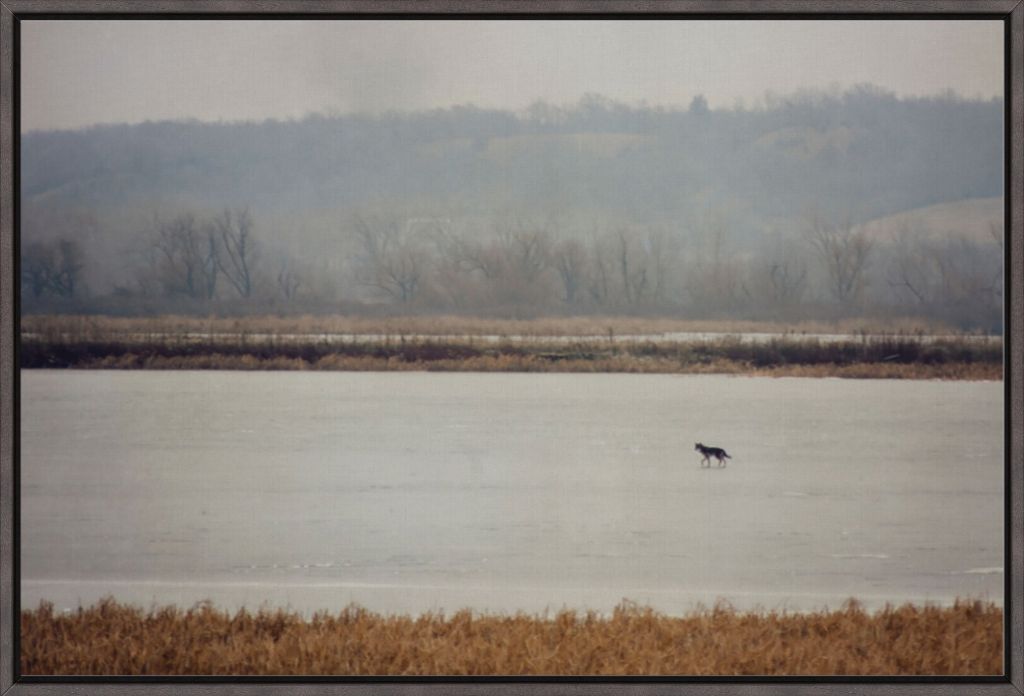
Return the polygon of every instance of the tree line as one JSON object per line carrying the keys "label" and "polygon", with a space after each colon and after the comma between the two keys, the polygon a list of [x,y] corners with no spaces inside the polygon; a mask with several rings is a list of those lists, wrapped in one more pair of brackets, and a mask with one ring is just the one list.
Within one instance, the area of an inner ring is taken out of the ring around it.
{"label": "tree line", "polygon": [[988,240],[966,235],[936,238],[905,224],[882,232],[810,212],[798,230],[768,236],[755,247],[730,245],[728,225],[712,219],[695,231],[634,222],[565,230],[554,221],[509,214],[471,220],[370,210],[356,211],[337,223],[339,244],[332,253],[302,257],[271,246],[248,209],[224,210],[214,215],[185,211],[166,218],[154,217],[131,251],[132,280],[106,293],[91,293],[82,281],[88,258],[73,238],[31,243],[24,248],[21,263],[23,310],[28,311],[95,311],[121,314],[315,312],[457,313],[525,318],[539,315],[605,313],[788,321],[873,316],[915,317],[943,322],[960,329],[1001,330],[1003,291],[1003,231],[992,224]]}

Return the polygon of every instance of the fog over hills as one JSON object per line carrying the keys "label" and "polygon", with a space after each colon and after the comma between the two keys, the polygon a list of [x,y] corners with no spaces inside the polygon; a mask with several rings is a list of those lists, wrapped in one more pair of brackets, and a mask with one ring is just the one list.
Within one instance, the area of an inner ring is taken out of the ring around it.
{"label": "fog over hills", "polygon": [[[399,307],[404,311],[467,311],[494,313],[634,311],[733,316],[786,313],[795,301],[820,314],[880,311],[941,314],[954,284],[937,247],[963,241],[976,247],[987,283],[1002,257],[1003,100],[968,100],[949,93],[929,98],[900,98],[867,85],[850,90],[766,97],[758,108],[710,109],[700,96],[686,110],[620,104],[593,94],[568,107],[538,102],[522,113],[464,106],[426,112],[306,117],[300,120],[238,123],[158,122],[27,133],[21,143],[22,244],[56,269],[62,262],[59,240],[76,242],[69,264],[80,267],[71,293],[42,281],[22,287],[25,311],[87,310],[127,312],[194,311],[322,311],[363,307]],[[872,230],[872,257],[848,293],[830,281],[826,245],[880,217],[890,221]],[[186,251],[171,249],[175,234],[205,239],[207,267],[221,266],[201,291],[191,280]],[[998,324],[1002,278],[984,302],[943,318],[964,326]],[[891,246],[908,235],[902,228],[928,232],[904,260],[915,259],[913,281],[894,264]],[[249,239],[248,292],[240,290],[230,245]],[[779,285],[780,262],[790,263],[791,294]],[[758,282],[775,288],[773,308],[766,306]]]}

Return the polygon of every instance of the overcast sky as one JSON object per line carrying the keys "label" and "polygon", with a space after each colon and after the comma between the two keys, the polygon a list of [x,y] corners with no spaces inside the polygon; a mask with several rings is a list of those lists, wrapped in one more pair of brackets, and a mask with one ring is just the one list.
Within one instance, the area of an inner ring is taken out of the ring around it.
{"label": "overcast sky", "polygon": [[74,128],[100,123],[193,118],[210,121],[301,117],[309,113],[425,109],[463,104],[519,110],[538,100],[568,105],[590,91],[632,104],[687,106],[695,94],[704,94],[712,108],[755,105],[768,91],[783,95],[802,88],[830,88],[872,83],[901,95],[930,95],[949,89],[971,98],[1003,95],[1003,24],[998,21],[178,21],[31,21],[21,23],[22,130]]}

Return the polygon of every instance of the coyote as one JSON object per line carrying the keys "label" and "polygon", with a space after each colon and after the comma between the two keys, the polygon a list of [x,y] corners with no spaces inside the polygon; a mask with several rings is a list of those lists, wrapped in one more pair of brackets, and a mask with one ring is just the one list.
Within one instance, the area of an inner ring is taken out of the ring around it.
{"label": "coyote", "polygon": [[695,450],[701,453],[703,457],[701,464],[702,468],[706,464],[710,468],[710,458],[715,457],[718,461],[720,466],[725,467],[725,459],[732,459],[724,449],[717,447],[712,447],[706,446],[701,443],[695,443]]}

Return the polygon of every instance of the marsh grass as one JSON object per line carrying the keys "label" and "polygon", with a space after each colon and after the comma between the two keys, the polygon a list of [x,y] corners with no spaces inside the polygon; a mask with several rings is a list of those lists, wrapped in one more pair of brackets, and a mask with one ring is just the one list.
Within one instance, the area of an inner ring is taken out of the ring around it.
{"label": "marsh grass", "polygon": [[40,334],[70,334],[89,337],[106,336],[113,334],[179,334],[317,335],[442,336],[568,337],[637,336],[671,333],[695,333],[849,334],[951,335],[955,333],[945,325],[914,319],[847,319],[834,322],[812,321],[789,322],[724,320],[695,320],[648,317],[598,316],[575,316],[526,319],[498,319],[451,315],[421,316],[366,317],[348,315],[254,316],[241,318],[164,315],[152,317],[118,317],[94,315],[27,315],[21,318],[21,332]]}
{"label": "marsh grass", "polygon": [[579,337],[553,342],[542,335],[484,339],[474,335],[359,335],[326,337],[320,334],[258,334],[189,333],[183,325],[171,331],[122,333],[99,327],[80,326],[75,330],[64,324],[44,325],[37,322],[23,336],[20,348],[20,366],[26,368],[279,370],[561,372],[710,373],[821,377],[979,379],[999,380],[1002,376],[1002,340],[976,340],[970,337],[931,337],[902,334],[862,335],[840,341],[782,335],[759,341],[746,341],[735,335],[668,340]]}
{"label": "marsh grass", "polygon": [[147,611],[106,598],[94,606],[59,615],[48,602],[20,616],[21,673],[32,675],[756,675],[997,675],[1002,673],[1003,611],[993,604],[962,600],[950,607],[902,605],[868,613],[852,599],[839,610],[814,613],[737,612],[725,604],[673,618],[630,603],[623,603],[609,615],[563,611],[550,615],[483,615],[464,610],[453,614],[381,615],[353,606],[335,614],[319,613],[308,619],[285,610],[227,613],[204,602],[189,609],[155,607]]}

